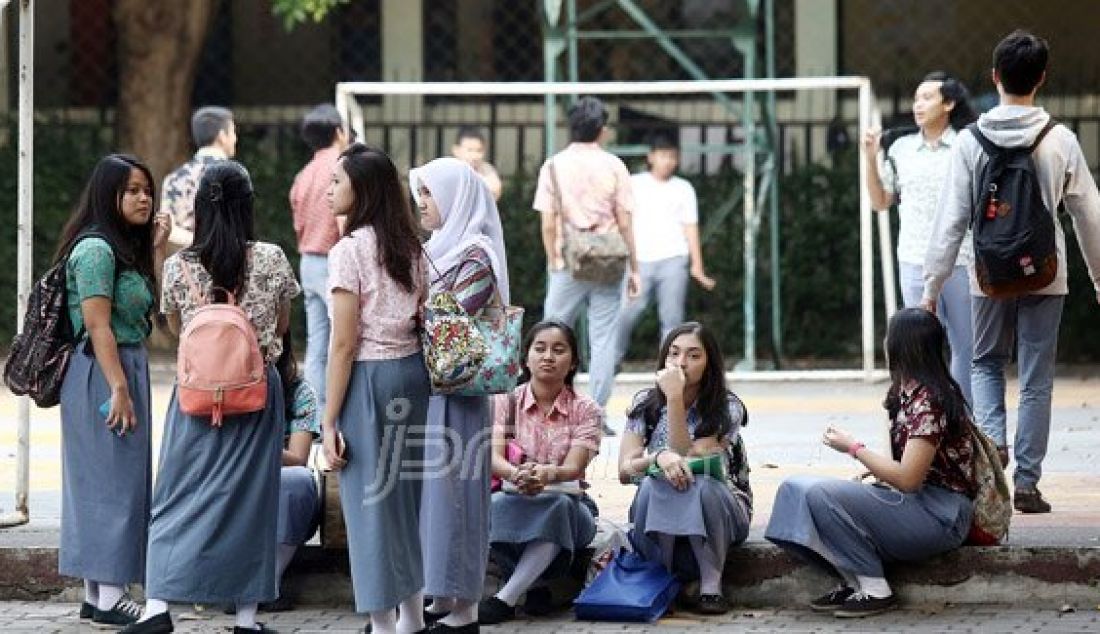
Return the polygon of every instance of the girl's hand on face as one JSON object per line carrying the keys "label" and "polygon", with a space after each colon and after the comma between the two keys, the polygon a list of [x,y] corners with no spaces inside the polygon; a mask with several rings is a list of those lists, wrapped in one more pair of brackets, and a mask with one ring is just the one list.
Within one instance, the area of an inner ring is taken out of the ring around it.
{"label": "girl's hand on face", "polygon": [[693,481],[694,477],[684,457],[672,451],[665,450],[658,455],[657,462],[657,466],[661,468],[665,478],[678,490],[682,491],[687,489]]}
{"label": "girl's hand on face", "polygon": [[682,397],[685,384],[686,384],[686,377],[681,367],[676,365],[670,365],[657,372],[656,381],[658,387],[665,396],[666,400],[670,398]]}
{"label": "girl's hand on face", "polygon": [[847,453],[855,440],[853,436],[847,432],[838,428],[829,425],[824,432],[822,440],[825,445],[841,453]]}

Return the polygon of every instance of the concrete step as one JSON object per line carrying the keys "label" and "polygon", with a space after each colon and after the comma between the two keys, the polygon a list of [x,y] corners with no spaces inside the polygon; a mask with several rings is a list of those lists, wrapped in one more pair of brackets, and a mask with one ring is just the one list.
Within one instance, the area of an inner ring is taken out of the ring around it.
{"label": "concrete step", "polygon": [[[1065,603],[1093,606],[1100,600],[1100,548],[1093,546],[1016,545],[993,547],[966,547],[921,563],[894,564],[888,568],[888,578],[903,601],[922,604],[939,603],[966,604],[1001,603],[1050,607]],[[827,590],[834,583],[824,575],[758,537],[731,551],[724,579],[728,596],[739,606],[782,607],[803,604]],[[0,545],[0,600],[78,600],[79,581],[57,575],[57,550],[54,545]],[[302,605],[350,605],[353,601],[346,551],[307,546],[300,550],[285,579],[285,590]],[[486,582],[487,593],[495,590],[498,582],[492,566]]]}

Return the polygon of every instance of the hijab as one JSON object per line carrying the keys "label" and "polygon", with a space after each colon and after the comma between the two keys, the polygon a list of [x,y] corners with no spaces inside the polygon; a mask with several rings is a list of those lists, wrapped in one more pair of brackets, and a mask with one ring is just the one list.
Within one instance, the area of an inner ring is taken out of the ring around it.
{"label": "hijab", "polygon": [[429,190],[439,209],[442,225],[433,232],[425,247],[434,267],[429,266],[432,283],[461,263],[465,252],[472,246],[478,246],[487,253],[502,301],[507,304],[510,300],[508,271],[502,227],[498,210],[488,187],[466,162],[450,157],[436,159],[409,172],[410,191],[419,204],[419,188],[421,183]]}

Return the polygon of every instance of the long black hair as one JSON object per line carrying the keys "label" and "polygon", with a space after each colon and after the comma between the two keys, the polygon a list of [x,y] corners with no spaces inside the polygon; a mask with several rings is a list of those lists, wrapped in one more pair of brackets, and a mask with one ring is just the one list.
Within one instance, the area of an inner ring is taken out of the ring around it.
{"label": "long black hair", "polygon": [[961,389],[950,373],[948,363],[949,349],[946,331],[937,317],[926,310],[916,307],[909,307],[898,311],[889,321],[886,338],[886,352],[891,381],[884,404],[892,421],[901,409],[901,385],[907,381],[912,381],[929,390],[933,404],[942,410],[946,417],[949,436],[962,434],[970,417],[969,408]]}
{"label": "long black hair", "polygon": [[934,71],[929,73],[923,78],[922,82],[941,82],[940,89],[941,96],[944,102],[954,104],[949,114],[949,125],[958,132],[977,119],[977,114],[969,100],[969,92],[963,82],[943,71]]}
{"label": "long black hair", "polygon": [[529,382],[532,374],[527,362],[528,355],[536,337],[543,331],[554,329],[561,331],[567,342],[571,351],[573,365],[564,380],[565,386],[573,387],[574,378],[580,361],[578,340],[574,331],[570,326],[560,320],[552,319],[546,319],[532,326],[526,335],[523,342],[520,360],[521,368],[521,374],[518,380],[519,385]]}
{"label": "long black hair", "polygon": [[[102,158],[95,166],[74,210],[62,231],[54,262],[60,261],[84,234],[93,233],[101,235],[112,248],[119,270],[132,269],[143,275],[151,290],[154,286],[153,253],[154,218],[156,210],[155,186],[150,170],[136,157],[123,154],[111,154]],[[149,187],[151,213],[148,221],[142,225],[132,225],[124,219],[121,209],[122,199],[128,185],[131,174],[135,169],[145,174]]]}
{"label": "long black hair", "polygon": [[282,351],[275,363],[275,367],[280,377],[284,395],[284,404],[288,418],[293,411],[294,403],[294,397],[298,384],[302,379],[293,348],[293,339],[289,329],[282,335]]}
{"label": "long black hair", "polygon": [[[730,392],[726,384],[724,363],[719,344],[713,333],[699,322],[686,322],[672,329],[664,338],[661,344],[657,364],[658,371],[664,368],[673,342],[684,334],[693,334],[701,341],[706,357],[706,367],[701,379],[695,406],[699,419],[694,438],[721,437],[729,433],[733,423],[730,411],[730,401],[735,400],[740,404],[739,399]],[[657,386],[640,391],[634,398],[634,404],[628,412],[630,418],[642,417],[645,422],[647,443],[655,428],[667,403],[666,397]],[[747,425],[747,414],[741,421],[741,425]]]}
{"label": "long black hair", "polygon": [[421,248],[417,227],[408,198],[404,193],[396,168],[389,156],[380,150],[361,143],[354,143],[340,155],[340,161],[353,189],[355,200],[353,207],[348,214],[344,232],[345,236],[362,227],[369,226],[374,230],[379,251],[379,261],[389,276],[408,292],[414,291]]}
{"label": "long black hair", "polygon": [[195,195],[195,227],[193,243],[183,254],[199,261],[212,278],[214,287],[223,289],[239,296],[245,284],[247,262],[246,255],[249,243],[254,240],[254,194],[249,172],[237,161],[226,160],[211,163],[204,172]]}

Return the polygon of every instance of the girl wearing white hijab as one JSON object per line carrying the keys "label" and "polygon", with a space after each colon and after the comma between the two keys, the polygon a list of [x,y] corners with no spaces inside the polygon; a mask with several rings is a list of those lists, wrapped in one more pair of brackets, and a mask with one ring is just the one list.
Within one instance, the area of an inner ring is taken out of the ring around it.
{"label": "girl wearing white hijab", "polygon": [[[477,604],[481,598],[489,549],[490,458],[489,427],[491,420],[488,397],[481,396],[431,396],[428,413],[429,443],[425,450],[425,465],[445,465],[438,472],[426,474],[422,495],[421,534],[425,571],[424,595],[434,597],[425,615],[429,621],[435,619],[429,632],[479,632]],[[451,290],[469,314],[476,314],[499,291],[502,302],[509,302],[508,270],[501,222],[494,199],[487,186],[463,160],[442,157],[410,171],[410,187],[420,212],[421,227],[433,233],[425,247],[434,266],[430,268],[431,293]]]}

